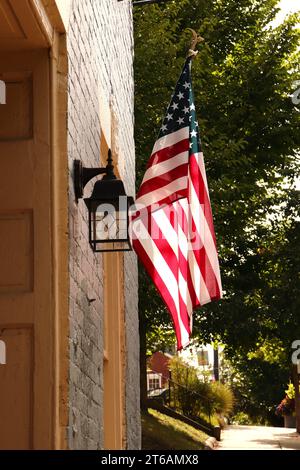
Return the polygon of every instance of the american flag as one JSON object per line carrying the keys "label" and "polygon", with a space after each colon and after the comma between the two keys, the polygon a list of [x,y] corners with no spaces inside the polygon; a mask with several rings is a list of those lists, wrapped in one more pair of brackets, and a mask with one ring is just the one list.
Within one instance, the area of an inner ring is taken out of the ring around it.
{"label": "american flag", "polygon": [[131,234],[133,247],[148,272],[166,305],[173,320],[179,350],[189,345],[192,326],[193,308],[221,298],[222,292],[218,258],[210,201],[193,95],[191,77],[191,58],[187,58],[154,146],[142,183],[138,192],[134,210],[131,217]]}

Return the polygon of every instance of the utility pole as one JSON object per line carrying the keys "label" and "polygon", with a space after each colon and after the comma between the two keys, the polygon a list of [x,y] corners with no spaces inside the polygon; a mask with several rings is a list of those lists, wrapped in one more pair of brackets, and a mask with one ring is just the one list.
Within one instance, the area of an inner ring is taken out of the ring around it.
{"label": "utility pole", "polygon": [[216,381],[219,381],[219,348],[217,343],[215,346],[214,344],[213,355],[213,369],[214,377]]}
{"label": "utility pole", "polygon": [[292,374],[293,382],[295,390],[295,404],[296,424],[296,429],[299,434],[300,432],[300,399],[299,382],[299,378],[298,369],[297,365],[292,364]]}

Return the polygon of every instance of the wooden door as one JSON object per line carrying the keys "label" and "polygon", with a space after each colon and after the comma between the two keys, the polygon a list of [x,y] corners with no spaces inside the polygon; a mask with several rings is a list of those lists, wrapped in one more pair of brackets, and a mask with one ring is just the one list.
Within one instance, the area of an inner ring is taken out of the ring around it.
{"label": "wooden door", "polygon": [[34,51],[10,52],[0,52],[0,79],[6,83],[6,104],[0,105],[0,326],[0,340],[5,344],[6,354],[6,364],[0,364],[0,449],[10,449],[51,448],[53,432],[53,380],[52,365],[53,361],[52,300],[51,231],[50,164],[49,53],[46,48]]}

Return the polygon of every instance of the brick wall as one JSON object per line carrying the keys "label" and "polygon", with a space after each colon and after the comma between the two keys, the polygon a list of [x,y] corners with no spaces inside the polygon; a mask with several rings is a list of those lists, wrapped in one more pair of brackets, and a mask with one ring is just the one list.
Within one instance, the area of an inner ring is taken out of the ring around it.
{"label": "brick wall", "polygon": [[[119,170],[128,194],[134,195],[135,163],[133,132],[133,69],[132,9],[130,0],[73,0],[67,37],[69,66],[68,118],[69,186],[69,226],[70,248],[69,258],[70,280],[70,333],[69,422],[68,439],[69,447],[73,449],[95,449],[103,448],[103,280],[101,255],[95,255],[90,248],[88,242],[87,209],[82,199],[76,204],[74,197],[72,172],[74,159],[80,159],[85,166],[98,166],[100,152],[99,89],[101,85],[101,93],[112,106],[116,120],[120,123],[114,136],[119,152]],[[124,258],[124,274],[126,353],[125,361],[126,375],[126,439],[128,448],[138,448],[140,444],[139,395],[139,361],[137,303],[137,267],[135,255],[127,252]],[[85,194],[89,194],[92,186],[91,182],[85,189]]]}

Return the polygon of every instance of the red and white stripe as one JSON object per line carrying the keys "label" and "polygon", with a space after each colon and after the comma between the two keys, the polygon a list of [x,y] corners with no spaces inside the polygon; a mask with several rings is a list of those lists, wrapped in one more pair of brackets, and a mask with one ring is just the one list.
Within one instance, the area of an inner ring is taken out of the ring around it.
{"label": "red and white stripe", "polygon": [[213,300],[221,298],[222,292],[218,258],[211,208],[202,153],[190,154],[189,126],[158,139],[155,144],[136,201],[139,211],[132,214],[130,231],[134,248],[160,293],[172,316],[179,350],[188,345],[192,327],[192,315],[194,307],[203,305]]}

